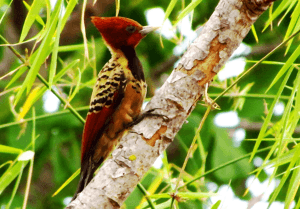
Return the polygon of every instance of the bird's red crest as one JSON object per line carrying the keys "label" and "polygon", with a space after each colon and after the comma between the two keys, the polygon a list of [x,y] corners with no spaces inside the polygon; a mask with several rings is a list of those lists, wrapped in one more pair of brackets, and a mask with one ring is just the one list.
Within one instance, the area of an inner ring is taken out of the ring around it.
{"label": "bird's red crest", "polygon": [[98,17],[92,16],[92,21],[103,37],[108,45],[116,49],[120,49],[121,46],[132,46],[133,48],[137,46],[140,41],[143,37],[143,35],[138,31],[142,30],[142,26],[137,22],[128,18],[120,17]]}

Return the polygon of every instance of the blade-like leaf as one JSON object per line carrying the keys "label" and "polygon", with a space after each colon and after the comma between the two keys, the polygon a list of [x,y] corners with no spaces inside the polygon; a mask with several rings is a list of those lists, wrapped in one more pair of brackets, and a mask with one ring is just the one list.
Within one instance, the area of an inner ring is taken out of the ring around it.
{"label": "blade-like leaf", "polygon": [[25,38],[27,35],[31,27],[39,13],[41,9],[44,4],[44,1],[38,0],[34,0],[30,8],[25,20],[21,34],[19,42],[22,42]]}
{"label": "blade-like leaf", "polygon": [[[37,87],[33,90],[27,98],[24,104],[21,112],[18,118],[20,120],[22,117],[23,119],[25,115],[36,101],[44,95],[44,93],[49,89],[45,86],[41,88]],[[78,64],[80,60],[75,60],[69,64],[64,68],[54,77],[53,81],[53,85],[55,85],[60,78],[64,75],[65,75],[66,71]]]}
{"label": "blade-like leaf", "polygon": [[76,60],[75,60],[70,63],[65,67],[58,73],[57,74],[54,78],[54,83],[56,83],[64,74],[65,76],[66,71],[72,68],[81,61],[78,59]]}
{"label": "blade-like leaf", "polygon": [[176,5],[177,1],[178,0],[171,0],[166,10],[164,19],[163,24],[167,18],[168,19],[170,15],[173,10],[175,5]]}
{"label": "blade-like leaf", "polygon": [[[294,130],[291,130],[290,122],[293,114],[291,112],[292,107],[294,100],[295,95],[298,90],[300,83],[300,72],[298,71],[295,82],[295,86],[293,89],[288,102],[286,106],[281,120],[282,124],[277,130],[278,134],[280,131],[280,136],[273,146],[276,146],[277,151],[277,155],[276,160],[279,162],[283,153],[286,149],[287,144],[284,140],[283,138],[286,137],[292,137],[292,132],[293,134]],[[278,166],[275,166],[272,174],[270,177],[269,182],[271,182],[275,177]]]}
{"label": "blade-like leaf", "polygon": [[80,169],[78,169],[75,173],[64,182],[61,187],[59,187],[52,196],[53,197],[55,196],[64,188],[80,174]]}
{"label": "blade-like leaf", "polygon": [[270,25],[272,21],[280,15],[290,4],[298,0],[284,0],[286,1],[281,1],[280,5],[278,6],[274,12],[269,18],[267,22],[266,21],[265,26],[263,30],[261,31],[263,31]]}
{"label": "blade-like leaf", "polygon": [[55,27],[57,23],[59,16],[59,9],[56,9],[56,8],[61,6],[62,0],[58,0],[56,6],[54,10],[55,11],[52,15],[51,17],[52,21],[48,31],[47,32],[38,50],[37,49],[37,54],[29,71],[25,79],[21,88],[18,92],[15,99],[14,105],[16,105],[21,97],[21,96],[25,90],[26,87],[27,89],[27,94],[31,88],[40,68],[42,64],[45,60],[48,55],[49,49],[51,49],[51,46],[50,48],[52,38],[55,31]]}
{"label": "blade-like leaf", "polygon": [[199,5],[202,1],[203,0],[196,0],[194,1],[193,1],[178,15],[177,20],[174,24],[173,26],[176,26],[180,20],[181,20],[187,15],[194,10],[195,7]]}
{"label": "blade-like leaf", "polygon": [[251,30],[256,41],[258,44],[259,40],[256,32],[254,25],[252,25],[251,28]]}
{"label": "blade-like leaf", "polygon": [[292,17],[290,22],[286,33],[284,39],[285,40],[291,35],[297,21],[299,17],[300,11],[300,1],[298,1],[298,3],[295,8],[293,12],[291,17]]}
{"label": "blade-like leaf", "polygon": [[2,194],[2,193],[7,186],[16,178],[26,165],[29,162],[27,161],[17,161],[16,164],[15,164],[11,167],[1,176],[0,181],[0,194]]}
{"label": "blade-like leaf", "polygon": [[79,45],[75,45],[59,46],[59,47],[58,51],[61,52],[67,52],[72,51],[83,50],[84,48],[84,44],[77,44]]}
{"label": "blade-like leaf", "polygon": [[32,106],[36,101],[37,99],[35,98],[39,98],[41,96],[39,92],[40,92],[41,87],[39,86],[38,86],[34,88],[30,93],[26,99],[26,100],[23,105],[20,113],[18,116],[17,120],[19,121],[23,119]]}
{"label": "blade-like leaf", "polygon": [[[45,26],[45,24],[42,18],[38,15],[36,17],[37,22],[41,24],[43,26]],[[25,1],[23,1],[23,3],[28,10],[29,12],[30,8],[30,5]]]}
{"label": "blade-like leaf", "polygon": [[279,160],[276,158],[271,160],[266,163],[262,164],[260,167],[249,173],[250,174],[257,172],[260,170],[269,166],[278,167],[285,164],[289,163],[294,155],[295,155],[295,150],[293,149],[291,150],[290,150],[282,155],[281,156]]}
{"label": "blade-like leaf", "polygon": [[57,64],[57,59],[59,43],[61,28],[62,19],[59,19],[58,24],[56,31],[56,35],[54,44],[52,53],[50,66],[49,73],[49,85],[51,91],[54,75],[55,77]]}
{"label": "blade-like leaf", "polygon": [[67,2],[69,3],[68,4],[65,11],[64,15],[62,19],[61,26],[61,30],[63,29],[66,23],[66,22],[68,19],[73,10],[77,3],[77,0],[71,0]]}
{"label": "blade-like leaf", "polygon": [[268,88],[265,93],[267,93],[271,88],[282,76],[288,69],[293,63],[294,65],[294,61],[300,56],[300,44],[297,48],[289,58],[281,69],[277,74]]}
{"label": "blade-like leaf", "polygon": [[299,144],[293,149],[297,150],[295,152],[295,154],[291,160],[291,161],[282,178],[279,185],[276,188],[273,193],[272,197],[271,197],[269,202],[269,206],[271,205],[273,201],[275,201],[276,198],[281,190],[289,175],[296,162],[297,162],[299,158],[299,154],[298,154],[300,150],[300,144]]}
{"label": "blade-like leaf", "polygon": [[19,172],[18,177],[14,186],[14,187],[10,200],[6,206],[6,208],[10,208],[11,205],[14,199],[16,193],[19,187],[20,183],[24,168],[24,165],[21,169],[20,174]]}
{"label": "blade-like leaf", "polygon": [[6,153],[15,154],[19,154],[23,152],[23,150],[21,149],[16,148],[8,146],[2,145],[0,145],[0,153]]}
{"label": "blade-like leaf", "polygon": [[120,9],[120,0],[115,0],[116,4],[116,17],[118,17]]}
{"label": "blade-like leaf", "polygon": [[290,3],[290,4],[288,8],[287,8],[285,13],[280,19],[278,23],[279,26],[280,24],[284,18],[285,18],[287,14],[289,14],[290,11],[294,6],[297,2],[298,1],[293,1],[291,2]]}
{"label": "blade-like leaf", "polygon": [[207,198],[218,195],[215,193],[210,192],[206,193],[200,192],[178,192],[177,195],[182,198],[195,199],[203,198]]}
{"label": "blade-like leaf", "polygon": [[24,65],[21,65],[16,68],[20,68],[15,75],[14,75],[5,88],[6,89],[11,85],[19,78],[20,78],[20,77],[27,69],[28,68]]}
{"label": "blade-like leaf", "polygon": [[71,102],[71,101],[75,96],[77,93],[78,93],[81,81],[81,72],[79,68],[78,69],[78,74],[77,83],[75,88],[72,94],[69,98],[68,101]]}
{"label": "blade-like leaf", "polygon": [[266,131],[269,125],[269,123],[273,114],[273,110],[285,86],[288,80],[293,69],[293,67],[291,67],[281,84],[280,88],[278,90],[276,97],[273,102],[269,110],[269,112],[262,126],[258,137],[254,147],[249,161],[251,161],[253,158],[256,152],[257,151],[262,140],[265,136]]}
{"label": "blade-like leaf", "polygon": [[[296,23],[294,28],[293,33],[300,30],[300,18],[298,18],[297,23]],[[294,38],[292,38],[289,42],[285,52],[285,54],[287,54],[289,50],[292,45]]]}
{"label": "blade-like leaf", "polygon": [[[300,167],[299,167],[294,170],[291,178],[289,183],[289,187],[287,193],[285,201],[285,209],[289,209],[290,207],[290,206],[294,200],[296,194],[299,187],[300,181],[299,182],[300,176]],[[298,159],[298,163],[294,166],[300,166],[300,162]]]}
{"label": "blade-like leaf", "polygon": [[210,208],[213,209],[218,209],[219,205],[221,204],[221,200],[219,200]]}
{"label": "blade-like leaf", "polygon": [[5,16],[7,12],[10,8],[10,6],[13,1],[14,0],[11,0],[4,12],[1,18],[0,19],[0,26],[1,24],[1,23]]}

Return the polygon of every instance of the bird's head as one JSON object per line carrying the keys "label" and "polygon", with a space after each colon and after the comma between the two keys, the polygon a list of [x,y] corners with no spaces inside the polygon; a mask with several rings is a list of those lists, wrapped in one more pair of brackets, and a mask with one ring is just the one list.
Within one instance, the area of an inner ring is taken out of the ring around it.
{"label": "bird's head", "polygon": [[122,46],[129,46],[134,48],[138,45],[142,38],[143,38],[149,33],[157,29],[157,27],[145,26],[140,25],[139,23],[131,19],[122,17],[98,17],[92,16],[92,21],[101,34],[104,39],[109,46],[114,49],[121,49]]}

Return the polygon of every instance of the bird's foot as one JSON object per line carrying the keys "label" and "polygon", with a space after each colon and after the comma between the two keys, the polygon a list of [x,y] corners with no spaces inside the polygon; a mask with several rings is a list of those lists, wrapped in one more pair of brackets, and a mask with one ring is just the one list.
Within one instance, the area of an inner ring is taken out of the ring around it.
{"label": "bird's foot", "polygon": [[169,118],[167,116],[160,114],[156,113],[152,113],[156,110],[161,108],[154,108],[152,109],[151,109],[141,114],[133,121],[126,126],[126,128],[128,128],[137,124],[141,122],[144,118],[149,117],[162,117],[163,121],[165,122],[169,121]]}

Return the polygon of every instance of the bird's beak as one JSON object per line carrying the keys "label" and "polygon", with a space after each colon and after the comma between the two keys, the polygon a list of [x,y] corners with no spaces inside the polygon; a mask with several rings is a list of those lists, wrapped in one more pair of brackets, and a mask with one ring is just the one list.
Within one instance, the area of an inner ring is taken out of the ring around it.
{"label": "bird's beak", "polygon": [[156,30],[160,28],[160,27],[147,26],[143,26],[142,30],[141,30],[138,32],[142,34],[142,36],[145,36],[151,32]]}

